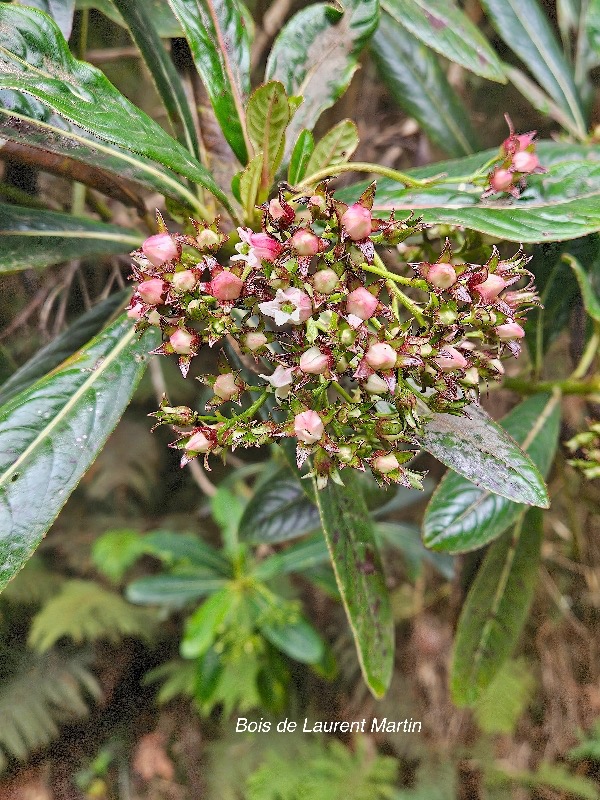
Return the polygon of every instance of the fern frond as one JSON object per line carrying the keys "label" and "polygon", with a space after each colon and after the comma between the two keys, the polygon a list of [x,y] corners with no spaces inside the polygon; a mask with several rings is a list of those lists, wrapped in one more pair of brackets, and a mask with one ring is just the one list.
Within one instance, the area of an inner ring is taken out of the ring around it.
{"label": "fern frond", "polygon": [[57,592],[64,580],[63,576],[56,572],[48,569],[41,558],[37,556],[33,556],[22,570],[7,585],[2,593],[2,599],[14,605],[33,605],[42,604]]}
{"label": "fern frond", "polygon": [[48,601],[33,619],[29,636],[29,645],[39,651],[44,652],[54,645],[60,638],[67,637],[77,644],[103,639],[116,643],[127,636],[150,640],[154,633],[157,621],[156,612],[130,605],[118,594],[105,589],[94,581],[70,580],[64,583],[59,593]]}
{"label": "fern frond", "polygon": [[99,699],[101,692],[96,679],[87,668],[85,658],[80,655],[68,657],[53,651],[41,655],[29,652],[21,653],[12,659],[12,675],[4,678],[0,686],[0,772],[4,770],[9,756],[23,761],[33,751],[48,744],[58,735],[60,724],[86,716],[89,710],[88,699]]}

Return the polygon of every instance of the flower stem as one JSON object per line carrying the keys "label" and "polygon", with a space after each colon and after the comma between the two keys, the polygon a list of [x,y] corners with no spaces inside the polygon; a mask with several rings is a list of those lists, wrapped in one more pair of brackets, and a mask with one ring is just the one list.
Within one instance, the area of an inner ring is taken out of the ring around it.
{"label": "flower stem", "polygon": [[318,171],[307,177],[295,188],[299,189],[311,186],[326,178],[349,172],[363,172],[380,175],[403,184],[407,187],[425,187],[437,182],[441,176],[433,176],[432,178],[420,179],[413,178],[402,172],[376,164],[364,162],[352,162],[350,163],[333,165]]}
{"label": "flower stem", "polygon": [[[374,265],[376,269],[372,269],[369,265],[363,264],[362,268],[386,278],[386,286],[392,294],[415,318],[420,326],[425,326],[425,321],[419,306],[413,301],[397,286],[395,280],[402,277],[388,271],[387,268],[377,253],[374,254]],[[423,281],[403,278],[401,282],[413,286],[418,286],[420,289],[422,284],[428,285]]]}
{"label": "flower stem", "polygon": [[346,390],[336,381],[332,381],[331,385],[334,386],[333,387],[343,399],[350,403],[354,403],[355,402]]}
{"label": "flower stem", "polygon": [[564,395],[590,395],[600,392],[600,375],[587,380],[582,380],[571,378],[555,381],[545,381],[531,382],[525,379],[519,378],[506,378],[502,383],[502,387],[511,389],[523,395],[529,395],[544,392],[551,392],[556,389],[560,390]]}

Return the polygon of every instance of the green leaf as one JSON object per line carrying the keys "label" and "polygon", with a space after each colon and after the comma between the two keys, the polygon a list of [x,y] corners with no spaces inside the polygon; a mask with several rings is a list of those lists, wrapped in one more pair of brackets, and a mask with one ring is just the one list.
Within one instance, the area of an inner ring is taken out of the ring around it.
{"label": "green leaf", "polygon": [[246,117],[248,136],[256,152],[262,152],[263,156],[261,187],[262,191],[268,191],[271,185],[273,177],[279,165],[283,152],[282,146],[284,141],[285,131],[290,119],[290,109],[287,96],[283,85],[277,81],[272,81],[257,88],[251,96],[247,104]]}
{"label": "green leaf", "polygon": [[191,601],[196,600],[216,592],[228,582],[222,578],[215,578],[212,574],[199,570],[194,573],[149,576],[135,581],[128,585],[126,592],[127,599],[133,603],[145,605],[162,605],[174,608],[181,608]]}
{"label": "green leaf", "polygon": [[282,82],[288,95],[301,95],[304,99],[302,110],[291,122],[288,131],[289,149],[303,128],[312,129],[323,111],[333,105],[346,90],[358,65],[358,59],[362,50],[377,26],[379,13],[378,0],[345,0],[343,13],[326,3],[317,3],[301,10],[286,24],[273,44],[266,67],[266,80],[276,79]]}
{"label": "green leaf", "polygon": [[405,112],[416,120],[432,141],[450,155],[457,157],[477,151],[477,141],[467,112],[460,98],[449,83],[437,57],[423,44],[387,14],[383,14],[381,24],[374,36],[371,52],[381,76],[394,98]]}
{"label": "green leaf", "polygon": [[298,479],[285,467],[277,473],[257,490],[245,508],[239,527],[241,540],[253,543],[265,543],[272,544],[300,536],[316,529],[319,525],[319,514],[314,505],[309,501]]}
{"label": "green leaf", "polygon": [[597,322],[600,322],[600,298],[592,282],[592,277],[585,271],[580,262],[569,253],[565,253],[562,258],[571,268],[575,274],[580,289],[581,295],[585,309],[588,315]]}
{"label": "green leaf", "polygon": [[301,572],[329,562],[329,552],[321,531],[317,531],[315,534],[293,544],[282,551],[270,556],[257,564],[252,573],[258,580],[267,581],[279,575],[295,572]]}
{"label": "green leaf", "polygon": [[227,209],[231,210],[228,199],[219,188],[211,175],[200,163],[148,116],[127,100],[106,78],[98,69],[73,58],[63,37],[55,23],[43,13],[35,10],[0,4],[0,88],[15,89],[35,97],[75,124],[91,131],[98,137],[157,161],[208,189]]}
{"label": "green leaf", "polygon": [[211,499],[211,509],[213,517],[220,528],[225,550],[228,554],[236,550],[239,527],[243,515],[245,504],[240,498],[223,486],[220,486],[215,494]]}
{"label": "green leaf", "polygon": [[259,624],[259,629],[264,637],[279,650],[300,663],[317,664],[324,658],[325,652],[323,640],[311,625],[305,619],[301,618],[294,622],[277,624],[264,622]]}
{"label": "green leaf", "polygon": [[107,531],[94,541],[91,552],[92,560],[96,568],[114,583],[119,583],[127,571],[144,553],[143,539],[139,531],[127,529]]}
{"label": "green leaf", "polygon": [[288,182],[292,185],[300,183],[306,174],[307,166],[315,146],[313,135],[311,131],[304,129],[299,134],[291,154],[288,170]]}
{"label": "green leaf", "polygon": [[359,145],[359,139],[357,126],[353,121],[346,119],[337,124],[326,133],[315,146],[305,170],[305,174],[309,176],[327,167],[348,162]]}
{"label": "green leaf", "polygon": [[579,130],[568,114],[543,90],[521,70],[505,63],[505,71],[510,81],[515,87],[532,105],[535,109],[557,121],[560,125],[577,137],[580,137]]}
{"label": "green leaf", "polygon": [[[547,174],[529,176],[527,188],[518,200],[511,201],[504,198],[481,200],[481,188],[473,187],[466,190],[460,178],[471,174],[498,152],[490,150],[462,159],[437,163],[426,167],[408,171],[412,177],[426,178],[445,173],[457,182],[428,188],[404,189],[389,179],[379,180],[374,209],[377,216],[383,216],[393,210],[414,210],[428,224],[445,224],[463,226],[509,241],[527,243],[547,242],[573,239],[600,230],[600,216],[597,211],[600,195],[600,147],[547,142],[539,142],[538,152],[542,165],[548,168]],[[335,194],[339,199],[350,198],[354,199],[369,185],[365,182],[347,188]]]}
{"label": "green leaf", "polygon": [[219,628],[225,625],[229,616],[235,611],[240,599],[239,593],[233,591],[231,586],[224,586],[210,597],[187,619],[183,638],[180,647],[180,652],[183,658],[196,658],[202,655],[213,645],[218,634]]}
{"label": "green leaf", "polygon": [[[431,549],[453,553],[464,552],[481,547],[496,538],[515,522],[524,510],[522,506],[488,490],[479,488],[454,472],[447,472],[427,506],[423,521],[423,540],[425,545]],[[553,460],[560,429],[560,397],[556,395],[540,394],[527,399],[513,409],[500,423],[503,429],[515,439],[536,465],[543,477],[547,475]]]}
{"label": "green leaf", "polygon": [[251,219],[258,200],[261,185],[261,181],[263,170],[263,154],[260,152],[250,160],[246,167],[239,174],[239,198],[244,210],[245,218]]}
{"label": "green leaf", "polygon": [[[182,37],[183,33],[168,4],[165,0],[144,0],[144,8],[152,20],[154,26],[162,38],[177,38]],[[121,15],[110,0],[76,0],[76,10],[95,9],[100,11],[107,17],[123,27],[127,26]]]}
{"label": "green leaf", "polygon": [[143,548],[146,554],[154,556],[168,565],[200,567],[207,573],[213,573],[215,577],[226,577],[230,575],[231,570],[229,562],[217,549],[193,534],[177,533],[169,531],[157,530],[145,535],[142,539]]}
{"label": "green leaf", "polygon": [[129,28],[132,37],[141,53],[153,79],[158,93],[162,100],[174,130],[178,132],[178,137],[187,150],[197,158],[199,157],[199,147],[192,115],[181,80],[171,59],[164,47],[158,30],[155,26],[150,8],[146,3],[137,3],[130,0],[112,0]]}
{"label": "green leaf", "polygon": [[251,155],[251,147],[245,129],[244,101],[250,90],[249,73],[249,39],[244,20],[237,0],[168,0],[184,31],[194,59],[195,64],[205,86],[216,116],[225,137],[240,162],[245,165]]}
{"label": "green leaf", "polygon": [[531,699],[535,683],[531,667],[523,658],[505,662],[478,701],[474,708],[474,716],[481,731],[491,734],[498,733],[513,734],[519,718],[524,712]]}
{"label": "green leaf", "polygon": [[390,545],[401,552],[409,579],[415,581],[421,574],[423,570],[423,562],[429,562],[446,580],[452,580],[455,574],[454,567],[454,559],[446,554],[433,552],[425,547],[421,541],[417,527],[395,522],[377,522],[375,531],[380,548]]}
{"label": "green leaf", "polygon": [[129,320],[121,317],[61,366],[0,408],[0,590],[30,557],[82,476],[91,464],[121,416],[146,366],[148,350],[156,344],[156,332],[150,332],[139,338]]}
{"label": "green leaf", "polygon": [[0,204],[0,274],[26,269],[40,268],[72,259],[115,253],[123,253],[140,246],[142,237],[127,229],[64,213]]}
{"label": "green leaf", "polygon": [[394,656],[394,628],[392,614],[381,561],[368,511],[353,472],[344,473],[345,486],[341,487],[330,481],[324,489],[315,491],[324,534],[326,539],[343,604],[351,627],[364,680],[374,696],[378,699],[385,694],[392,676]]}
{"label": "green leaf", "polygon": [[[506,80],[502,66],[495,52],[487,40],[466,15],[457,6],[453,0],[381,0],[382,10],[386,11],[395,21],[428,47],[436,51],[446,58],[459,64],[471,72],[494,81],[505,84]],[[387,20],[385,16],[380,28],[385,28]]]}
{"label": "green leaf", "polygon": [[496,30],[501,37],[523,62],[545,91],[565,112],[572,120],[581,138],[585,136],[587,128],[579,96],[575,85],[571,68],[564,56],[546,15],[536,0],[482,0],[482,4]]}
{"label": "green leaf", "polygon": [[70,37],[71,32],[75,7],[75,0],[18,0],[18,4],[21,5],[36,8],[44,12],[54,19],[66,40]]}
{"label": "green leaf", "polygon": [[533,596],[538,571],[543,531],[541,511],[532,508],[519,522],[511,532],[496,541],[489,550],[479,570],[463,607],[456,634],[451,673],[451,689],[453,701],[460,707],[473,705],[489,685],[506,659],[510,656],[526,621]]}
{"label": "green leaf", "polygon": [[459,416],[443,413],[434,415],[432,420],[425,423],[424,433],[415,440],[428,452],[475,485],[518,503],[548,508],[549,501],[544,481],[533,461],[518,445],[479,405],[469,404]]}
{"label": "green leaf", "polygon": [[80,348],[101,330],[112,315],[120,308],[124,307],[130,294],[129,289],[111,295],[84,314],[60,335],[36,352],[34,356],[16,371],[0,388],[0,406],[6,403],[33,383],[55,368]]}

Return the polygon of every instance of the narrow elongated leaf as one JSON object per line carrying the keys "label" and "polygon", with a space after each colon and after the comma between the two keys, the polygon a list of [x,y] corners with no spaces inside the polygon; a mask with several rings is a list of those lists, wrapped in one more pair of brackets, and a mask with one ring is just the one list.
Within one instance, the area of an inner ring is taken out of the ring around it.
{"label": "narrow elongated leaf", "polygon": [[356,69],[360,53],[377,26],[379,9],[377,0],[345,0],[343,14],[326,3],[314,4],[298,12],[285,26],[275,41],[267,63],[266,78],[281,81],[289,95],[301,95],[304,99],[303,105],[290,124],[288,131],[288,155],[302,128],[311,130],[323,111],[331,106],[346,90]]}
{"label": "narrow elongated leaf", "polygon": [[277,81],[272,81],[257,88],[251,96],[248,102],[246,114],[246,120],[248,135],[255,152],[263,152],[263,165],[261,183],[261,188],[268,191],[283,153],[282,147],[286,128],[290,119],[290,109],[287,96],[283,85]]}
{"label": "narrow elongated leaf", "polygon": [[142,237],[127,229],[62,213],[0,204],[0,273],[43,267],[76,258],[83,258],[95,255],[126,252],[138,247],[142,241]]}
{"label": "narrow elongated leaf", "polygon": [[472,706],[490,683],[506,659],[511,655],[526,620],[533,595],[538,571],[542,538],[542,513],[537,509],[531,509],[519,522],[512,531],[496,541],[489,550],[478,572],[462,610],[456,634],[451,674],[451,691],[454,702],[459,706]]}
{"label": "narrow elongated leaf", "polygon": [[559,105],[543,90],[521,70],[509,65],[505,65],[505,71],[510,81],[517,89],[532,105],[537,110],[544,114],[549,116],[556,121],[568,131],[572,133],[577,137],[579,134],[579,130],[567,112]]}
{"label": "narrow elongated leaf", "polygon": [[424,433],[416,440],[424,449],[475,485],[518,503],[546,508],[550,504],[543,479],[533,461],[501,427],[479,405],[471,404],[458,416],[445,413],[437,414],[425,424]]}
{"label": "narrow elongated leaf", "polygon": [[477,148],[476,138],[467,112],[459,97],[449,83],[436,55],[387,14],[382,14],[382,23],[374,35],[371,51],[382,78],[387,85],[392,95],[404,111],[416,120],[432,141],[452,156],[461,156],[474,152]]}
{"label": "narrow elongated leaf", "polygon": [[133,603],[145,605],[163,605],[175,608],[181,608],[190,602],[209,595],[225,586],[227,581],[223,578],[217,578],[212,574],[199,571],[194,573],[150,576],[137,580],[128,585],[126,592],[127,599]]}
{"label": "narrow elongated leaf", "polygon": [[[393,210],[415,210],[425,223],[464,226],[508,241],[537,243],[575,239],[600,230],[598,207],[600,195],[600,147],[541,142],[538,147],[540,162],[549,169],[546,174],[529,176],[527,188],[517,201],[503,197],[481,200],[481,187],[469,187],[463,180],[495,154],[492,150],[454,161],[446,161],[409,171],[410,175],[417,178],[426,178],[446,172],[448,183],[428,188],[406,189],[388,179],[379,180],[374,210],[380,217]],[[353,201],[368,184],[364,181],[337,193],[339,198]]]}
{"label": "narrow elongated leaf", "polygon": [[[481,547],[496,538],[512,525],[524,511],[523,505],[513,503],[499,495],[477,487],[454,472],[449,472],[442,480],[428,505],[423,522],[423,540],[425,545],[433,549],[453,553],[463,552]],[[499,424],[516,440],[537,466],[542,476],[547,475],[555,453],[560,427],[560,399],[557,395],[540,394],[527,399],[510,412]]]}
{"label": "narrow elongated leaf", "polygon": [[537,0],[482,0],[482,4],[497,32],[511,49],[516,53],[544,89],[563,110],[570,116],[581,137],[585,136],[587,127],[570,65],[565,58],[547,18]]}
{"label": "narrow elongated leaf", "polygon": [[[183,33],[167,2],[163,0],[144,0],[143,4],[146,12],[150,17],[154,26],[162,38],[175,38],[182,37]],[[117,10],[111,0],[76,0],[76,10],[96,9],[113,21],[125,28],[128,27],[121,15]]]}
{"label": "narrow elongated leaf", "polygon": [[61,366],[0,408],[0,589],[20,569],[32,554],[82,476],[91,464],[122,414],[146,366],[148,351],[157,340],[156,332],[151,331],[138,340],[130,321],[122,317]]}
{"label": "narrow elongated leaf", "polygon": [[70,37],[75,9],[75,0],[17,0],[20,5],[36,8],[46,13],[53,18],[59,27],[66,40]]}
{"label": "narrow elongated leaf", "polygon": [[563,259],[571,268],[575,274],[580,290],[584,306],[587,313],[595,321],[600,322],[600,296],[593,285],[592,278],[584,269],[579,261],[570,254],[567,253],[563,255]]}
{"label": "narrow elongated leaf", "polygon": [[239,594],[232,590],[231,586],[224,586],[207,599],[186,621],[185,632],[179,649],[183,658],[196,658],[204,654],[214,643],[219,628],[235,610],[240,598]]}
{"label": "narrow elongated leaf", "polygon": [[193,119],[180,78],[171,59],[163,46],[159,32],[155,26],[149,6],[145,3],[138,3],[127,0],[112,0],[126,23],[135,42],[147,65],[174,129],[179,134],[178,138],[193,156],[199,157],[198,142]]}
{"label": "narrow elongated leaf", "polygon": [[273,611],[277,615],[279,610],[261,594],[254,592],[251,601],[257,621],[257,625],[263,636],[272,644],[287,655],[302,663],[316,664],[322,660],[325,654],[325,647],[322,639],[311,625],[299,614],[295,619],[286,622],[282,620],[277,622],[273,621]]}
{"label": "narrow elongated leaf", "polygon": [[244,101],[250,90],[249,75],[249,41],[244,19],[241,13],[237,0],[169,0],[170,5],[183,29],[192,53],[196,67],[203,81],[218,121],[225,137],[240,162],[245,165],[252,154],[245,128]]}
{"label": "narrow elongated leaf", "polygon": [[124,307],[130,294],[128,289],[114,294],[99,303],[83,315],[67,329],[48,344],[40,349],[34,356],[15,372],[10,377],[0,388],[0,406],[4,405],[9,400],[52,370],[84,345],[103,328],[110,317],[120,308]]}
{"label": "narrow elongated leaf", "polygon": [[446,58],[459,64],[474,73],[504,84],[506,80],[502,66],[494,50],[480,31],[452,0],[381,0],[382,7],[395,21],[428,47],[438,52]]}
{"label": "narrow elongated leaf", "polygon": [[281,552],[271,556],[258,564],[253,571],[253,575],[260,580],[269,580],[278,575],[293,572],[301,572],[329,562],[329,553],[321,530],[316,533],[299,542],[293,544]]}
{"label": "narrow elongated leaf", "polygon": [[288,170],[288,181],[292,186],[300,182],[306,174],[309,160],[314,150],[315,145],[313,135],[311,131],[305,129],[299,134],[291,154]]}
{"label": "narrow elongated leaf", "polygon": [[358,484],[353,473],[344,474],[345,487],[341,487],[331,481],[320,491],[315,488],[316,496],[323,529],[343,604],[351,627],[364,680],[375,697],[382,697],[388,688],[392,673],[394,654],[394,624],[380,556],[377,547],[372,523]]}
{"label": "narrow elongated leaf", "polygon": [[35,97],[75,124],[92,132],[98,137],[157,161],[205,187],[231,211],[229,202],[208,171],[190,154],[155,122],[126,99],[106,78],[98,69],[73,58],[59,29],[51,19],[37,10],[0,4],[0,88],[15,89]]}
{"label": "narrow elongated leaf", "polygon": [[324,135],[315,146],[305,170],[305,174],[309,176],[326,167],[348,162],[359,145],[358,129],[353,121],[346,119],[337,124]]}
{"label": "narrow elongated leaf", "polygon": [[212,572],[217,576],[228,577],[231,571],[229,562],[219,551],[193,534],[186,534],[157,530],[147,534],[141,540],[141,546],[144,552],[160,559],[166,564],[179,566],[188,565],[200,568],[208,572]]}

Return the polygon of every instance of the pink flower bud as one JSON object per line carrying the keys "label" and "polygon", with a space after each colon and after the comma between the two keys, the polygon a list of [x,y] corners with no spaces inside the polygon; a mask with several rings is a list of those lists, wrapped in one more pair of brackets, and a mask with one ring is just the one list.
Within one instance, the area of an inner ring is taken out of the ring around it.
{"label": "pink flower bud", "polygon": [[237,385],[235,375],[232,373],[226,373],[218,376],[213,386],[213,390],[215,395],[224,401],[228,401],[240,392],[240,387]]}
{"label": "pink flower bud", "polygon": [[388,344],[379,342],[370,346],[365,355],[366,360],[370,367],[374,369],[382,369],[384,370],[391,369],[396,365],[397,355],[396,351]]}
{"label": "pink flower bud", "polygon": [[397,458],[392,452],[388,454],[379,456],[374,459],[372,465],[374,469],[383,474],[389,473],[399,468],[400,465]]}
{"label": "pink flower bud", "polygon": [[278,220],[286,216],[285,212],[279,200],[277,199],[272,199],[268,205],[268,210],[270,215],[274,220]]}
{"label": "pink flower bud", "polygon": [[321,294],[328,295],[332,293],[338,285],[339,279],[334,270],[328,268],[326,269],[320,270],[313,275],[313,285],[315,290]]}
{"label": "pink flower bud", "polygon": [[271,262],[275,260],[281,252],[282,246],[278,241],[267,234],[263,233],[251,233],[248,239],[254,255],[259,259]]}
{"label": "pink flower bud", "polygon": [[219,234],[209,228],[206,228],[199,233],[196,238],[197,245],[199,249],[208,249],[216,247],[220,243],[220,238]]}
{"label": "pink flower bud", "polygon": [[512,161],[512,165],[515,171],[521,173],[532,173],[539,165],[539,160],[536,154],[528,151],[520,151],[515,154]]}
{"label": "pink flower bud", "polygon": [[322,437],[324,433],[324,425],[319,415],[311,409],[295,415],[294,421],[294,432],[297,439],[306,444],[313,444],[319,441]]}
{"label": "pink flower bud", "polygon": [[309,205],[319,210],[320,211],[324,211],[327,205],[325,197],[321,195],[312,195],[309,200]]}
{"label": "pink flower bud", "polygon": [[142,300],[149,305],[158,305],[163,302],[166,293],[168,289],[168,284],[161,279],[157,278],[153,278],[145,281],[139,284],[137,291]]}
{"label": "pink flower bud", "polygon": [[315,255],[319,252],[321,244],[319,237],[318,237],[308,229],[298,229],[293,235],[290,240],[290,243],[299,255],[305,257],[311,257]]}
{"label": "pink flower bud", "polygon": [[193,334],[183,329],[178,329],[170,336],[169,341],[175,353],[182,355],[188,355],[192,353],[192,345],[195,338]]}
{"label": "pink flower bud", "polygon": [[482,301],[487,304],[492,303],[498,296],[502,290],[506,287],[506,283],[503,278],[493,273],[488,275],[486,280],[474,286],[473,291],[477,292],[480,296]]}
{"label": "pink flower bud", "polygon": [[258,332],[251,332],[247,333],[244,339],[244,343],[248,349],[249,349],[253,352],[263,347],[268,341],[267,337],[261,332],[257,331]]}
{"label": "pink flower bud", "polygon": [[496,327],[495,332],[502,341],[508,341],[516,339],[522,339],[525,335],[525,331],[519,324],[515,322],[506,323]]}
{"label": "pink flower bud", "polygon": [[185,446],[185,449],[192,452],[201,453],[207,453],[211,447],[211,441],[200,431],[193,434]]}
{"label": "pink flower bud", "polygon": [[379,395],[389,393],[389,387],[385,380],[375,373],[372,373],[367,380],[364,385],[365,390],[370,394],[374,394]]}
{"label": "pink flower bud", "polygon": [[329,356],[321,352],[319,348],[315,346],[313,346],[303,353],[300,359],[299,365],[302,372],[317,375],[326,372],[329,366]]}
{"label": "pink flower bud", "polygon": [[359,203],[355,203],[348,208],[341,218],[341,223],[350,239],[357,241],[364,239],[370,235],[372,231],[372,220],[370,210],[366,208]]}
{"label": "pink flower bud", "polygon": [[496,192],[505,192],[512,188],[514,179],[514,175],[508,169],[498,168],[491,173],[490,180],[490,187]]}
{"label": "pink flower bud", "polygon": [[145,256],[155,267],[159,267],[168,261],[171,261],[179,257],[180,249],[168,233],[159,233],[146,239],[142,245],[142,250]]}
{"label": "pink flower bud", "polygon": [[132,307],[128,309],[127,314],[128,318],[136,321],[142,318],[143,314],[143,304],[139,303],[135,303]]}
{"label": "pink flower bud", "polygon": [[440,351],[439,356],[433,360],[441,370],[445,372],[457,369],[463,369],[467,367],[468,363],[464,356],[455,348],[451,346],[446,346]]}
{"label": "pink flower bud", "polygon": [[224,270],[214,277],[210,284],[210,292],[212,296],[221,301],[230,301],[238,299],[242,293],[243,281],[230,271]]}
{"label": "pink flower bud", "polygon": [[180,271],[173,274],[172,285],[177,291],[187,292],[191,291],[197,284],[197,278],[192,270],[183,270],[185,271]]}
{"label": "pink flower bud", "polygon": [[366,320],[372,317],[378,305],[378,301],[365,287],[359,287],[348,295],[346,302],[346,309],[348,314],[351,314],[363,320]]}
{"label": "pink flower bud", "polygon": [[456,282],[457,276],[454,268],[451,264],[445,263],[438,263],[431,265],[427,273],[426,278],[431,285],[441,289],[448,289]]}

